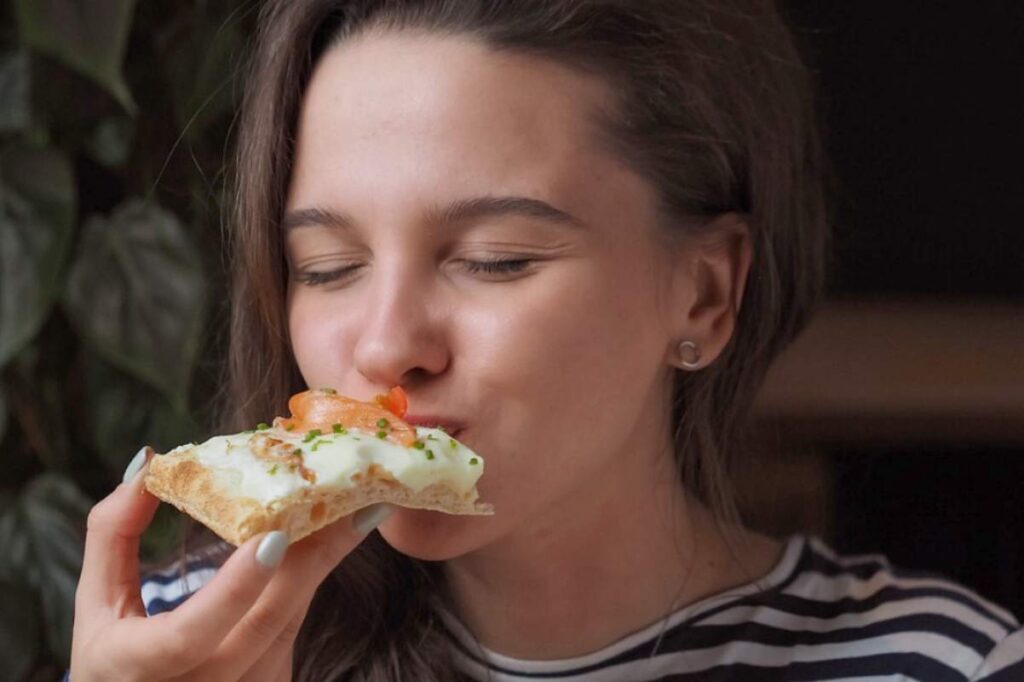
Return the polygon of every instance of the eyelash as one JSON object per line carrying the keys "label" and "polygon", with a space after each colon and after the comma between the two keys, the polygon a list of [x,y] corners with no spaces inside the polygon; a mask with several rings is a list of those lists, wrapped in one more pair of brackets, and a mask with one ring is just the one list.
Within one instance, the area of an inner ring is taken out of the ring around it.
{"label": "eyelash", "polygon": [[521,272],[532,262],[530,259],[520,258],[500,259],[477,261],[467,260],[463,261],[467,271],[473,274],[479,273],[494,274],[512,274]]}
{"label": "eyelash", "polygon": [[300,283],[309,286],[318,286],[330,283],[341,279],[355,271],[360,266],[349,266],[335,270],[320,272],[317,271],[296,273],[294,277]]}
{"label": "eyelash", "polygon": [[[500,259],[478,261],[466,260],[461,261],[469,274],[514,274],[522,272],[531,264],[533,260],[522,258],[504,259]],[[359,264],[330,271],[318,272],[317,271],[296,273],[295,278],[299,283],[310,286],[319,286],[339,280],[359,269]]]}

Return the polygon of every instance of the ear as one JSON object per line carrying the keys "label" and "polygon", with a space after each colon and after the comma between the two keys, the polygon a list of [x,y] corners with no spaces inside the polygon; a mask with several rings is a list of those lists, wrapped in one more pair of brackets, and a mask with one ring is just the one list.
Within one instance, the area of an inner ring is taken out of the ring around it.
{"label": "ear", "polygon": [[734,331],[753,255],[750,231],[744,216],[736,213],[730,213],[719,216],[703,227],[700,236],[686,238],[678,256],[675,282],[676,302],[672,315],[672,343],[669,350],[670,364],[678,364],[676,348],[681,341],[691,341],[697,345],[700,357],[700,367],[705,367],[721,354]]}

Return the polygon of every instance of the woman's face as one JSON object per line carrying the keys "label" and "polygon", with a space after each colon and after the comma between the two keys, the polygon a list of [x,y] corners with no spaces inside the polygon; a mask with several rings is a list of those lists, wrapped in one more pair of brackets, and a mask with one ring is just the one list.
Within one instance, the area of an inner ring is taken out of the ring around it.
{"label": "woman's face", "polygon": [[649,461],[647,453],[667,448],[667,403],[671,260],[658,236],[652,188],[598,145],[589,116],[609,100],[602,83],[538,58],[496,53],[468,40],[399,34],[362,36],[332,50],[319,63],[303,101],[284,229],[290,269],[288,316],[294,355],[307,384],[366,398],[397,384],[406,388],[412,422],[441,423],[486,459],[486,471],[479,484],[482,499],[495,504],[495,517],[458,517],[401,509],[382,526],[384,537],[399,550],[420,558],[445,559],[472,551],[563,511],[607,503],[587,496],[593,485]]}

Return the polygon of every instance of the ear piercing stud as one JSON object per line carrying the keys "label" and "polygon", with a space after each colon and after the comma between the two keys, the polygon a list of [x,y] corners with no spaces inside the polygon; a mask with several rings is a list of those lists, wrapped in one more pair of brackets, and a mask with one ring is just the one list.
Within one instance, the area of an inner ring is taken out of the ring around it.
{"label": "ear piercing stud", "polygon": [[698,347],[693,341],[681,341],[677,347],[678,365],[685,369],[691,370],[699,367],[701,355]]}

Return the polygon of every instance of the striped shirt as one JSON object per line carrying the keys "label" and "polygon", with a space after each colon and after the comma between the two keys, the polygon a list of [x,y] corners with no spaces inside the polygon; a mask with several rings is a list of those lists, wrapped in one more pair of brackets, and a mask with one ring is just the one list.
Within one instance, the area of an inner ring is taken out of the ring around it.
{"label": "striped shirt", "polygon": [[[795,535],[787,541],[781,560],[772,571],[756,582],[727,591],[682,608],[665,619],[586,656],[562,660],[532,661],[510,658],[482,647],[452,614],[441,612],[454,646],[456,666],[467,678],[481,682],[669,682],[756,682],[791,681],[898,682],[1024,682],[1024,631],[1013,615],[959,585],[930,575],[896,570],[880,556],[839,557],[818,539]],[[147,576],[142,585],[143,600],[150,615],[174,608],[211,578],[216,568],[201,561],[189,564],[183,579],[179,568]]]}

